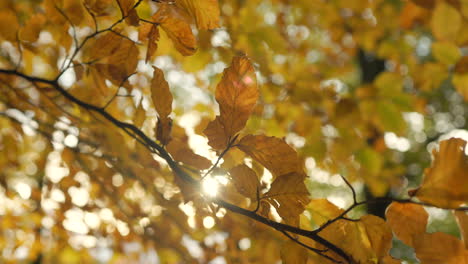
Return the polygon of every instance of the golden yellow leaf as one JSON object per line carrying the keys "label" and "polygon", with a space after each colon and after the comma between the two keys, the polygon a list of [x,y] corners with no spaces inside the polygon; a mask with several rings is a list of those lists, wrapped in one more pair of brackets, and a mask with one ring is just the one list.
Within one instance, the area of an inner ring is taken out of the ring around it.
{"label": "golden yellow leaf", "polygon": [[172,104],[173,98],[171,93],[167,82],[164,78],[163,71],[153,65],[153,78],[151,84],[151,97],[156,110],[159,116],[156,133],[157,137],[163,144],[167,144],[169,140],[169,137],[172,120],[168,117],[172,110]]}
{"label": "golden yellow leaf", "polygon": [[343,211],[343,210],[337,207],[337,206],[330,202],[326,199],[314,199],[307,205],[306,209],[311,215],[311,217],[315,224],[319,226],[325,223],[329,220],[333,219],[339,216]]}
{"label": "golden yellow leaf", "polygon": [[293,172],[288,174],[282,175],[276,178],[271,185],[270,190],[262,198],[266,198],[269,203],[275,207],[278,213],[285,221],[287,223],[294,225],[298,225],[299,216],[304,210],[306,205],[309,203],[310,199],[308,190],[304,183],[305,175],[297,172]]}
{"label": "golden yellow leaf", "polygon": [[11,42],[15,42],[16,40],[16,35],[19,28],[19,25],[15,13],[10,10],[4,10],[0,11],[0,39],[4,39]]}
{"label": "golden yellow leaf", "polygon": [[452,78],[452,82],[456,89],[458,93],[460,93],[463,97],[465,101],[468,101],[468,75],[467,73],[463,74],[459,74],[455,73]]}
{"label": "golden yellow leaf", "polygon": [[21,28],[20,33],[20,39],[23,41],[31,42],[35,42],[39,37],[40,31],[41,31],[46,20],[45,16],[42,14],[36,14],[29,18],[28,20],[23,28]]}
{"label": "golden yellow leaf", "polygon": [[172,111],[172,104],[173,98],[171,93],[167,82],[164,77],[164,73],[157,67],[153,66],[154,71],[153,72],[153,78],[151,82],[151,97],[154,105],[158,113],[160,118],[167,118]]}
{"label": "golden yellow leaf", "polygon": [[302,172],[303,170],[302,162],[298,157],[296,151],[283,140],[278,138],[265,136],[266,135],[248,135],[242,138],[238,144],[238,148],[250,156],[270,171],[274,177],[287,174],[294,172]]}
{"label": "golden yellow leaf", "polygon": [[379,260],[383,259],[387,256],[392,244],[392,233],[390,228],[384,220],[374,215],[364,215],[359,221],[355,222],[344,220],[339,220],[326,227],[320,234],[335,245],[347,252],[356,263],[380,263]]}
{"label": "golden yellow leaf", "polygon": [[249,198],[256,200],[259,186],[260,184],[257,176],[255,172],[250,168],[243,164],[237,166],[233,168],[229,171],[233,183],[239,193],[248,197]]}
{"label": "golden yellow leaf", "polygon": [[140,128],[143,124],[146,118],[146,112],[143,107],[142,103],[140,101],[140,104],[136,110],[133,120],[136,127]]}
{"label": "golden yellow leaf", "polygon": [[431,167],[425,169],[423,182],[419,188],[410,191],[410,196],[415,196],[422,201],[443,208],[456,208],[468,202],[468,158],[464,152],[467,141],[457,138],[452,138],[440,142],[440,151],[433,150],[434,159]]}
{"label": "golden yellow leaf", "polygon": [[218,150],[224,149],[235,134],[241,130],[245,125],[255,105],[258,98],[258,92],[255,73],[254,69],[249,59],[243,56],[234,57],[230,67],[225,69],[220,83],[217,85],[215,97],[220,107],[220,114],[214,121],[210,122],[204,132],[207,136],[209,140],[209,145]]}
{"label": "golden yellow leaf", "polygon": [[219,11],[218,0],[177,0],[176,4],[185,9],[191,16],[195,18],[197,25],[198,29],[204,30],[205,29],[214,29],[219,27],[219,19],[220,13]]}
{"label": "golden yellow leaf", "polygon": [[427,213],[421,205],[406,203],[401,203],[393,202],[388,208],[386,212],[386,216],[388,224],[389,224],[396,236],[406,244],[410,246],[414,246],[413,240],[415,235],[417,235],[425,233],[427,224],[428,217]]}
{"label": "golden yellow leaf", "polygon": [[443,41],[439,41],[432,44],[432,53],[435,59],[440,62],[446,65],[451,65],[457,63],[461,56],[461,52],[459,48],[452,42]]}
{"label": "golden yellow leaf", "polygon": [[465,245],[465,247],[468,251],[468,216],[466,212],[460,211],[456,211],[455,214],[460,230],[461,236],[462,234],[462,239]]}
{"label": "golden yellow leaf", "polygon": [[463,243],[455,237],[441,232],[437,232],[429,234],[427,233],[415,236],[414,241],[414,245],[416,257],[420,260],[422,264],[468,264],[468,253],[465,249]]}
{"label": "golden yellow leaf", "polygon": [[433,12],[431,23],[431,27],[433,35],[439,40],[452,41],[456,39],[458,32],[461,27],[462,23],[462,18],[460,13],[451,5],[444,1],[438,1],[435,8]]}
{"label": "golden yellow leaf", "polygon": [[282,247],[280,252],[282,263],[287,264],[303,264],[307,263],[308,255],[307,249],[298,244],[291,240],[285,242]]}
{"label": "golden yellow leaf", "polygon": [[186,56],[194,54],[196,50],[197,43],[195,37],[192,32],[190,27],[189,20],[183,10],[176,6],[171,4],[161,3],[156,14],[152,18],[154,23],[159,23],[162,28],[173,42],[176,48],[182,55]]}

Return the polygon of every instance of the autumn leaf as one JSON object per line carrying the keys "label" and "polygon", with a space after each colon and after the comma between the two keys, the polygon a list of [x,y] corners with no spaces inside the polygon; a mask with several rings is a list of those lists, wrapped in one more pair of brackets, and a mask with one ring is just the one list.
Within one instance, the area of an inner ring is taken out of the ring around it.
{"label": "autumn leaf", "polygon": [[139,105],[137,108],[134,116],[133,121],[135,125],[135,126],[140,127],[142,126],[146,118],[146,111],[144,110],[142,102],[141,101]]}
{"label": "autumn leaf", "polygon": [[152,60],[157,49],[158,45],[157,43],[160,37],[158,26],[158,25],[147,23],[139,27],[139,40],[142,41],[146,39],[148,39],[147,53],[146,52],[145,62],[148,63],[148,61]]}
{"label": "autumn leaf", "polygon": [[438,1],[435,8],[433,12],[432,18],[431,25],[432,32],[437,39],[442,40],[452,41],[456,39],[458,32],[462,25],[462,18],[459,12],[451,5],[444,1]]}
{"label": "autumn leaf", "polygon": [[416,236],[414,240],[414,247],[417,258],[424,264],[438,264],[442,263],[451,264],[468,264],[468,252],[465,248],[462,242],[455,237],[441,232],[437,232],[435,233],[427,234],[427,233]]}
{"label": "autumn leaf", "polygon": [[173,41],[175,47],[182,55],[186,56],[194,54],[196,50],[196,45],[197,45],[195,37],[192,32],[187,16],[181,8],[171,4],[161,3],[158,10],[153,16],[152,19],[154,23],[158,23],[167,34],[169,38]]}
{"label": "autumn leaf", "polygon": [[125,18],[125,21],[130,25],[134,26],[138,26],[139,22],[139,18],[137,13],[135,9],[133,7],[135,3],[135,0],[117,0],[117,1],[122,12],[122,16],[126,17]]}
{"label": "autumn leaf", "polygon": [[172,155],[174,159],[199,170],[207,169],[211,167],[211,161],[206,158],[202,156],[195,154],[190,148],[187,144],[179,139],[172,139],[166,147],[169,153]]}
{"label": "autumn leaf", "polygon": [[285,242],[282,247],[281,250],[281,255],[282,263],[287,264],[303,264],[307,263],[308,254],[306,249],[293,241],[289,240],[290,241]]}
{"label": "autumn leaf", "polygon": [[21,28],[20,33],[20,39],[23,41],[31,42],[35,42],[39,37],[39,35],[46,21],[46,17],[41,14],[37,14],[33,16],[26,22],[25,26]]}
{"label": "autumn leaf", "polygon": [[298,225],[299,216],[304,210],[306,205],[309,203],[310,199],[308,190],[304,183],[305,177],[306,175],[295,172],[283,175],[276,178],[271,185],[269,191],[261,198],[267,199],[268,202],[275,207],[279,215],[284,219],[286,223],[290,223],[294,225]]}
{"label": "autumn leaf", "polygon": [[220,13],[218,4],[218,0],[177,0],[176,4],[181,7],[188,11],[189,14],[196,19],[198,29],[204,30],[209,29],[214,29],[219,27],[219,17]]}
{"label": "autumn leaf", "polygon": [[410,246],[414,246],[414,242],[415,236],[425,233],[428,219],[428,214],[421,205],[406,203],[399,203],[393,202],[388,208],[386,212],[386,216],[388,224],[389,224],[396,236],[406,244]]}
{"label": "autumn leaf", "polygon": [[337,206],[330,202],[326,199],[314,199],[307,205],[306,210],[310,213],[312,221],[316,224],[314,225],[320,226],[328,221],[333,219],[337,217],[342,214],[343,210],[338,208]]}
{"label": "autumn leaf", "polygon": [[172,111],[172,104],[173,98],[171,93],[167,82],[164,78],[163,72],[157,67],[153,66],[153,78],[151,82],[151,97],[154,105],[159,116],[156,133],[157,139],[160,140],[163,144],[167,144],[170,139],[170,132],[172,124],[172,121],[169,115]]}
{"label": "autumn leaf", "polygon": [[250,168],[243,164],[235,167],[230,170],[229,173],[232,179],[232,182],[236,188],[238,192],[247,197],[256,201],[260,183],[257,176],[255,172]]}
{"label": "autumn leaf", "polygon": [[3,10],[1,11],[0,12],[0,38],[11,42],[15,42],[16,40],[16,35],[19,28],[19,25],[15,13],[10,10]]}
{"label": "autumn leaf", "polygon": [[209,144],[215,149],[220,150],[224,149],[235,134],[241,130],[245,125],[255,105],[258,98],[258,91],[256,81],[255,71],[249,59],[243,56],[233,57],[233,59],[230,67],[225,69],[221,80],[217,86],[215,96],[220,108],[220,114],[214,121],[210,122],[204,132],[207,136],[209,140]]}
{"label": "autumn leaf", "polygon": [[380,263],[379,260],[383,259],[387,256],[392,244],[392,233],[390,228],[383,219],[380,218],[373,215],[365,215],[357,222],[345,220],[338,220],[327,227],[319,234],[348,253],[356,263]]}
{"label": "autumn leaf", "polygon": [[274,177],[295,172],[302,172],[303,170],[302,162],[298,157],[296,151],[283,140],[278,138],[265,136],[266,135],[247,135],[238,142],[237,147],[261,164],[271,172]]}
{"label": "autumn leaf", "polygon": [[468,158],[464,153],[466,141],[456,138],[452,138],[440,142],[440,147],[439,151],[433,150],[434,159],[430,168],[425,169],[423,182],[420,187],[409,192],[411,196],[415,196],[422,201],[433,205],[445,208],[456,208],[468,202],[468,178],[466,177],[468,170]]}

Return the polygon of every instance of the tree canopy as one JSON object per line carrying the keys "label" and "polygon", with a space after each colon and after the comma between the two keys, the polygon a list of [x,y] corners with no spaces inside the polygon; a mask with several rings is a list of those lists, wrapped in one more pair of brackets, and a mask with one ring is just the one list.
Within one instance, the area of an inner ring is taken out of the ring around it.
{"label": "tree canopy", "polygon": [[0,5],[0,263],[379,263],[468,264],[468,124],[468,0],[249,0],[1,0]]}

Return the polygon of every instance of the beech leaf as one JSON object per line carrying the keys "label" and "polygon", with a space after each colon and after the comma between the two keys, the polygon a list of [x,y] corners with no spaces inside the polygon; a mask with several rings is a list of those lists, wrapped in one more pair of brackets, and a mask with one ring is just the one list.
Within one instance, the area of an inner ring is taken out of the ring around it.
{"label": "beech leaf", "polygon": [[384,220],[374,215],[365,215],[357,222],[345,220],[339,220],[333,223],[323,230],[320,235],[342,249],[349,254],[356,263],[380,263],[387,256],[392,244],[392,233],[390,228]]}
{"label": "beech leaf", "polygon": [[425,169],[423,182],[420,187],[409,192],[411,196],[415,196],[422,201],[439,207],[448,208],[456,208],[468,202],[468,158],[465,154],[466,141],[458,138],[452,138],[440,142],[439,151],[435,150],[433,152],[434,159],[430,168]]}
{"label": "beech leaf", "polygon": [[177,0],[176,4],[187,10],[190,15],[195,18],[197,25],[198,29],[214,29],[219,27],[219,19],[220,13],[218,4],[218,0]]}
{"label": "beech leaf", "polygon": [[294,172],[303,172],[302,162],[298,157],[296,151],[283,140],[278,138],[265,136],[266,135],[248,135],[242,138],[238,144],[238,148],[250,156],[270,171],[275,176],[288,174]]}
{"label": "beech leaf", "polygon": [[304,210],[306,205],[309,203],[310,199],[308,190],[304,183],[305,176],[306,175],[295,172],[283,175],[276,178],[273,182],[269,191],[264,196],[270,204],[274,206],[278,212],[279,215],[288,223],[296,225],[298,224],[299,216]]}
{"label": "beech leaf", "polygon": [[386,216],[388,224],[389,224],[396,236],[406,244],[410,246],[414,246],[413,240],[415,235],[421,234],[425,233],[427,224],[428,217],[427,213],[421,205],[406,203],[399,203],[393,202],[388,208],[386,212]]}
{"label": "beech leaf", "polygon": [[255,72],[253,67],[249,59],[243,56],[234,57],[230,67],[225,69],[221,80],[217,86],[215,96],[220,108],[220,114],[214,121],[210,122],[204,132],[208,137],[210,146],[218,150],[224,149],[227,145],[229,140],[238,132],[243,129],[257,101],[259,93],[257,87]]}
{"label": "beech leaf", "polygon": [[257,176],[254,170],[243,164],[242,164],[233,168],[229,171],[232,181],[238,192],[252,199],[256,200],[257,194],[258,189],[260,184]]}
{"label": "beech leaf", "polygon": [[187,16],[182,9],[172,4],[163,3],[159,5],[158,10],[152,18],[153,22],[159,23],[162,28],[167,34],[169,38],[173,41],[175,47],[182,55],[186,56],[191,55],[195,53],[196,49],[197,42],[192,32]]}
{"label": "beech leaf", "polygon": [[171,93],[167,82],[164,78],[163,71],[153,65],[153,78],[151,82],[151,97],[156,110],[159,116],[157,125],[156,136],[163,144],[167,144],[169,140],[170,136],[170,132],[172,124],[172,120],[168,117],[172,110],[172,104],[173,98]]}

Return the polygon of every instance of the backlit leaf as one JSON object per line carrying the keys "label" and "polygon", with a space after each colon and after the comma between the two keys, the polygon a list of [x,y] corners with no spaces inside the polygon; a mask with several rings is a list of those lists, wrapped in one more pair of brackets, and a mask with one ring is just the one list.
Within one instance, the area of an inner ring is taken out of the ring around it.
{"label": "backlit leaf", "polygon": [[410,191],[410,195],[415,196],[422,201],[444,208],[456,208],[463,204],[468,203],[468,179],[467,175],[468,169],[468,158],[464,152],[467,141],[457,138],[452,138],[440,142],[439,151],[433,150],[434,159],[430,168],[425,169],[423,182],[419,188]]}
{"label": "backlit leaf", "polygon": [[293,172],[288,174],[282,175],[276,178],[273,182],[269,191],[265,193],[264,198],[267,198],[268,202],[275,207],[279,214],[286,222],[294,225],[298,225],[299,216],[304,210],[306,205],[309,203],[310,199],[308,190],[304,183],[305,175],[303,174]]}
{"label": "backlit leaf", "polygon": [[379,260],[384,259],[391,247],[392,241],[392,233],[390,228],[383,219],[380,218],[373,215],[366,215],[356,222],[344,220],[339,220],[333,223],[322,231],[320,234],[325,238],[348,253],[356,263],[380,263]]}
{"label": "backlit leaf", "polygon": [[177,0],[176,4],[182,7],[188,11],[188,13],[194,17],[197,23],[197,27],[200,29],[213,29],[219,27],[219,17],[220,13],[219,11],[218,0]]}
{"label": "backlit leaf", "polygon": [[151,97],[154,105],[159,116],[157,127],[157,137],[163,144],[167,144],[169,140],[172,120],[168,117],[172,110],[172,104],[173,98],[171,93],[167,82],[164,78],[163,71],[153,65],[153,78],[151,82]]}
{"label": "backlit leaf", "polygon": [[343,210],[338,208],[337,206],[330,202],[326,199],[314,199],[307,205],[306,210],[310,213],[311,217],[315,224],[319,226],[325,223],[329,220],[333,219],[339,216],[343,211]]}
{"label": "backlit leaf", "polygon": [[298,157],[296,151],[283,140],[278,138],[265,136],[266,135],[248,135],[242,138],[238,144],[238,148],[250,156],[270,171],[274,177],[287,174],[294,172],[302,172],[303,170],[302,162]]}
{"label": "backlit leaf", "polygon": [[414,246],[413,240],[415,236],[421,234],[425,233],[427,224],[428,217],[427,213],[421,205],[411,204],[399,203],[393,202],[388,208],[386,212],[387,221],[391,227],[396,236],[406,244],[410,246]]}
{"label": "backlit leaf", "polygon": [[204,132],[208,136],[210,146],[219,150],[224,149],[232,137],[244,127],[255,105],[258,98],[258,92],[254,68],[248,58],[243,57],[234,57],[231,66],[224,70],[223,76],[216,89],[216,99],[220,108],[220,114],[214,121],[210,122]]}
{"label": "backlit leaf", "polygon": [[229,173],[232,179],[232,181],[238,192],[252,199],[256,200],[259,187],[260,183],[256,174],[254,170],[243,164],[235,167],[230,170]]}
{"label": "backlit leaf", "polygon": [[173,157],[175,159],[183,163],[199,170],[208,169],[211,165],[211,161],[206,158],[202,156],[195,154],[189,147],[186,143],[178,139],[172,139],[166,147],[169,152]]}
{"label": "backlit leaf", "polygon": [[196,40],[191,30],[187,14],[184,14],[183,10],[176,6],[171,4],[161,3],[157,12],[152,18],[154,23],[159,23],[162,28],[173,42],[176,48],[182,55],[186,56],[194,54],[196,50]]}

